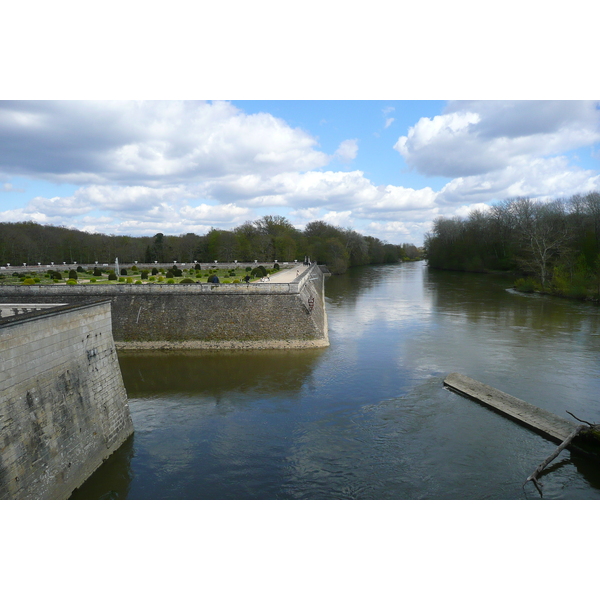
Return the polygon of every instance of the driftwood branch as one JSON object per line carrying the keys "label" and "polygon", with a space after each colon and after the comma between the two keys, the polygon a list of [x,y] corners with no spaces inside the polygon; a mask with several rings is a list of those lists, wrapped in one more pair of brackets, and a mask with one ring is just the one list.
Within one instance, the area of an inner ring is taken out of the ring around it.
{"label": "driftwood branch", "polygon": [[566,412],[578,421],[582,423],[584,423],[593,428],[594,426],[595,428],[596,424],[593,424],[579,418],[569,411],[566,411]]}
{"label": "driftwood branch", "polygon": [[590,428],[586,425],[578,425],[556,449],[551,455],[547,457],[527,479],[523,485],[523,487],[531,480],[542,497],[542,490],[543,484],[540,483],[537,478],[540,474],[572,441],[579,433]]}

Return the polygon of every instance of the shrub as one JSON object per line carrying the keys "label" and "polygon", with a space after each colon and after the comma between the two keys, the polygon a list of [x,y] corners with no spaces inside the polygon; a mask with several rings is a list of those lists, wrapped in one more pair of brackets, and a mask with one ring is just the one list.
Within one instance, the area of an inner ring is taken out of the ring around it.
{"label": "shrub", "polygon": [[268,276],[267,275],[267,271],[264,266],[260,265],[251,270],[251,276],[255,278]]}
{"label": "shrub", "polygon": [[119,277],[118,279],[119,283],[123,283],[125,282],[125,278],[123,277]]}
{"label": "shrub", "polygon": [[514,284],[515,288],[520,292],[531,293],[536,290],[536,283],[532,278],[528,277],[526,278],[521,278],[516,280]]}
{"label": "shrub", "polygon": [[158,271],[159,272],[157,268],[155,267],[153,267],[151,271],[152,275],[154,275],[154,276],[158,275]]}
{"label": "shrub", "polygon": [[148,279],[149,273],[149,271],[147,270],[142,270],[141,273],[141,279]]}
{"label": "shrub", "polygon": [[167,279],[168,278],[172,278],[175,277],[175,274],[173,270],[171,269],[169,269],[166,274]]}
{"label": "shrub", "polygon": [[35,283],[40,283],[40,281],[41,281],[39,277],[35,277],[34,280]]}
{"label": "shrub", "polygon": [[69,272],[69,279],[72,280],[77,280],[78,277],[77,272],[76,270],[72,269]]}
{"label": "shrub", "polygon": [[79,265],[76,270],[79,274],[80,273],[84,272],[83,266]]}
{"label": "shrub", "polygon": [[90,277],[90,283],[96,283],[97,279],[92,277],[91,279]]}
{"label": "shrub", "polygon": [[127,277],[126,282],[128,284],[132,284],[133,282],[133,281],[132,277]]}
{"label": "shrub", "polygon": [[142,281],[138,279],[138,280],[135,281],[134,284],[142,284]]}
{"label": "shrub", "polygon": [[159,276],[158,278],[158,282],[162,282],[164,279],[164,277],[163,276]]}
{"label": "shrub", "polygon": [[167,279],[166,283],[169,284],[175,284],[174,279],[170,278],[168,279]]}
{"label": "shrub", "polygon": [[252,270],[252,268],[248,266],[248,267],[245,268],[246,273],[247,272],[251,272]]}
{"label": "shrub", "polygon": [[156,281],[156,277],[154,276],[150,276],[149,279],[149,281]]}
{"label": "shrub", "polygon": [[280,266],[279,263],[275,263],[273,267],[273,270],[279,271],[280,270]]}
{"label": "shrub", "polygon": [[179,283],[183,284],[187,284],[194,283],[193,279],[189,278],[183,278]]}
{"label": "shrub", "polygon": [[138,269],[137,265],[134,264],[131,269],[133,272],[137,272],[138,270]]}
{"label": "shrub", "polygon": [[123,276],[127,276],[127,269],[123,268],[120,270],[120,274]]}
{"label": "shrub", "polygon": [[26,278],[22,280],[22,285],[32,285],[35,283],[33,278]]}
{"label": "shrub", "polygon": [[234,279],[233,283],[235,284],[239,284],[240,282],[240,280],[238,279]]}
{"label": "shrub", "polygon": [[198,263],[196,263],[195,268],[194,266],[195,270],[201,270],[201,265]]}
{"label": "shrub", "polygon": [[93,271],[93,275],[96,277],[100,277],[102,274],[102,270],[97,267],[95,267]]}
{"label": "shrub", "polygon": [[108,280],[112,281],[116,281],[118,279],[117,276],[114,271],[111,271],[108,276]]}
{"label": "shrub", "polygon": [[67,282],[66,281],[67,285],[75,285],[77,284],[77,280],[75,279],[70,278]]}
{"label": "shrub", "polygon": [[175,277],[182,277],[183,273],[181,269],[175,266],[172,269],[172,271]]}

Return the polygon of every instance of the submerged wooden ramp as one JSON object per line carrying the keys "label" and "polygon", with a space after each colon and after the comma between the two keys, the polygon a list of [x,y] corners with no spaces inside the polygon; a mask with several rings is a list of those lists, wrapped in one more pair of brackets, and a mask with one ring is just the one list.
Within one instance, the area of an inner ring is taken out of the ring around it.
{"label": "submerged wooden ramp", "polygon": [[451,373],[445,378],[444,383],[449,389],[467,397],[473,399],[546,436],[553,441],[561,443],[575,430],[577,424],[547,411],[459,373]]}

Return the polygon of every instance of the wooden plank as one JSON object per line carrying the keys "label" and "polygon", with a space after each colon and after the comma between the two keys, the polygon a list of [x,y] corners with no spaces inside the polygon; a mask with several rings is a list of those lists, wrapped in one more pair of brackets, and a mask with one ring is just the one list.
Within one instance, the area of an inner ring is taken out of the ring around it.
{"label": "wooden plank", "polygon": [[458,373],[451,373],[445,378],[444,383],[449,389],[485,405],[531,429],[544,435],[556,442],[560,443],[568,437],[577,426],[577,424],[501,391]]}

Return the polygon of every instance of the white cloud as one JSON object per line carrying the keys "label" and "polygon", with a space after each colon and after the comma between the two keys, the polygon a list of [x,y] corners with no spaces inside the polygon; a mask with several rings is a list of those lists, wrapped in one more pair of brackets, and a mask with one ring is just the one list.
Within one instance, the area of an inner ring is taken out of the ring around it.
{"label": "white cloud", "polygon": [[408,135],[400,137],[394,147],[404,158],[408,166],[426,175],[458,178],[480,175],[507,168],[519,160],[541,158],[584,146],[589,146],[600,141],[600,113],[595,102],[579,101],[536,102],[532,101],[510,102],[454,102],[449,104],[444,114],[432,118],[422,118],[409,130]]}
{"label": "white cloud", "polygon": [[323,216],[322,220],[332,225],[340,227],[350,227],[353,225],[353,221],[351,217],[353,211],[345,211],[339,212],[333,211],[329,211]]}
{"label": "white cloud", "polygon": [[349,139],[342,142],[341,143],[335,153],[335,155],[340,161],[345,163],[350,162],[356,158],[358,151],[358,144],[356,139]]}
{"label": "white cloud", "polygon": [[0,170],[9,175],[35,175],[57,180],[67,177],[70,181],[82,183],[155,184],[177,178],[183,181],[194,181],[204,177],[217,177],[229,174],[258,174],[270,175],[291,170],[304,171],[322,167],[332,159],[316,149],[316,139],[300,129],[289,127],[284,121],[266,113],[246,114],[228,102],[2,102],[0,106],[0,137],[4,140],[0,150]]}
{"label": "white cloud", "polygon": [[387,118],[385,122],[384,128],[388,129],[395,120],[394,118]]}
{"label": "white cloud", "polygon": [[488,202],[495,199],[519,196],[544,197],[564,197],[578,193],[586,193],[598,189],[600,182],[600,176],[593,171],[570,167],[564,155],[550,158],[529,158],[522,157],[513,161],[509,166],[491,173],[453,179],[439,191],[438,199],[440,204],[470,202]]}

